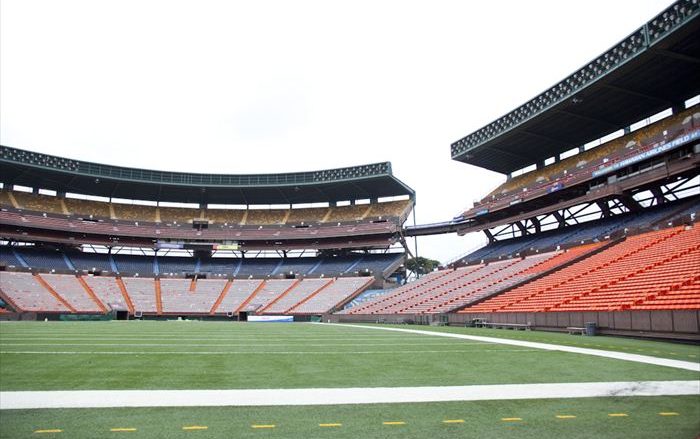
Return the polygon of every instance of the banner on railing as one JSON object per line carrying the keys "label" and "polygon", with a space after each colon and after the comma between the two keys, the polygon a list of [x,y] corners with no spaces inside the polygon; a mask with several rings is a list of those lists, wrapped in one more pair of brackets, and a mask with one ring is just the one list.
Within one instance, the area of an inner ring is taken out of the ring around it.
{"label": "banner on railing", "polygon": [[628,158],[601,169],[592,172],[592,177],[597,177],[620,169],[658,155],[700,138],[700,130],[696,130],[666,143],[663,143],[649,150],[634,156]]}
{"label": "banner on railing", "polygon": [[250,315],[246,317],[248,322],[293,322],[293,316],[274,316],[262,315],[258,316]]}

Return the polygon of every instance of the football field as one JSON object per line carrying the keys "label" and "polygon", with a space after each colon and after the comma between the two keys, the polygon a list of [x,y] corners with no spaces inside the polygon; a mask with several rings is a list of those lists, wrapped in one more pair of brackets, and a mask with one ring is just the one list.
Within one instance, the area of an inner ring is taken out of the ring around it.
{"label": "football field", "polygon": [[[414,437],[431,435],[438,437],[587,437],[695,437],[700,431],[700,397],[697,393],[642,396],[641,384],[596,397],[576,398],[536,393],[538,388],[585,390],[587,382],[609,387],[619,383],[698,382],[700,374],[695,370],[476,339],[444,338],[435,334],[386,331],[384,326],[367,327],[296,323],[292,324],[134,321],[130,322],[26,322],[0,323],[0,400],[0,437],[153,437]],[[430,331],[512,339],[679,361],[694,366],[700,359],[698,346],[614,338],[478,329],[410,327]],[[65,407],[11,409],[2,406],[18,395],[43,407],[55,400],[53,391],[78,391],[63,397]],[[532,385],[515,388],[523,399],[491,400],[512,387],[502,385]],[[464,398],[440,399],[454,387]],[[244,390],[252,391],[226,394],[196,391]],[[177,391],[161,397],[161,390]],[[314,389],[312,398],[303,393]]]}

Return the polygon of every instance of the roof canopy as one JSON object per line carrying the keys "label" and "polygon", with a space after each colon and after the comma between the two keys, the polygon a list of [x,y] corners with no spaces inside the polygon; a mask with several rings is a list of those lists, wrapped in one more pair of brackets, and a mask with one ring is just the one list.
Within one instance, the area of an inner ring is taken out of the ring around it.
{"label": "roof canopy", "polygon": [[305,172],[273,174],[204,174],[162,171],[122,167],[93,163],[53,156],[0,145],[0,181],[7,185],[20,185],[80,194],[118,198],[205,204],[284,204],[326,202],[408,195],[413,198],[415,193],[411,188],[393,176],[390,162],[379,163],[343,168]]}
{"label": "roof canopy", "polygon": [[682,105],[685,100],[700,93],[700,6],[696,0],[682,0],[675,3],[615,46],[571,75],[538,96],[493,122],[452,144],[451,151],[453,159],[502,173],[508,173],[539,162],[623,128],[667,108]]}

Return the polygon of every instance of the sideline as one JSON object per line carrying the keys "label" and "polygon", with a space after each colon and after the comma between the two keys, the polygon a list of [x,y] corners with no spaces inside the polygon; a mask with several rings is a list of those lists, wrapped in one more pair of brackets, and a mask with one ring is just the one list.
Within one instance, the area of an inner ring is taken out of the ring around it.
{"label": "sideline", "polygon": [[0,410],[15,409],[149,407],[262,406],[283,406],[431,402],[502,400],[601,397],[697,395],[700,391],[700,381],[646,381],[642,382],[566,383],[522,384],[425,387],[281,389],[233,390],[138,390],[36,391],[0,392]]}
{"label": "sideline", "polygon": [[441,337],[455,338],[469,340],[524,347],[554,351],[559,351],[604,357],[609,358],[635,362],[669,367],[697,372],[700,372],[700,363],[669,359],[657,357],[619,352],[585,348],[543,343],[491,337],[477,336],[454,333],[383,327],[379,326],[371,326],[351,324],[345,324],[323,323],[323,325],[350,327],[357,328],[400,332]]}

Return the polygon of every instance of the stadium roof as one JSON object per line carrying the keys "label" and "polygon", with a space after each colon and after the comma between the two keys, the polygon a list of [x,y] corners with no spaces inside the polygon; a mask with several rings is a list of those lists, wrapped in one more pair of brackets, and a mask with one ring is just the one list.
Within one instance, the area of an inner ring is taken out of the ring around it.
{"label": "stadium roof", "polygon": [[507,173],[523,168],[626,127],[651,115],[670,107],[680,105],[700,92],[700,6],[696,0],[682,0],[675,3],[609,50],[554,86],[497,120],[452,144],[451,151],[453,159],[498,172]]}
{"label": "stadium roof", "polygon": [[54,190],[59,192],[118,198],[189,203],[218,204],[286,204],[342,201],[408,195],[413,199],[415,191],[392,175],[391,163],[387,162],[333,169],[303,172],[272,174],[206,174],[162,171],[114,166],[81,161],[38,153],[0,145],[0,181],[7,185],[17,185]]}

